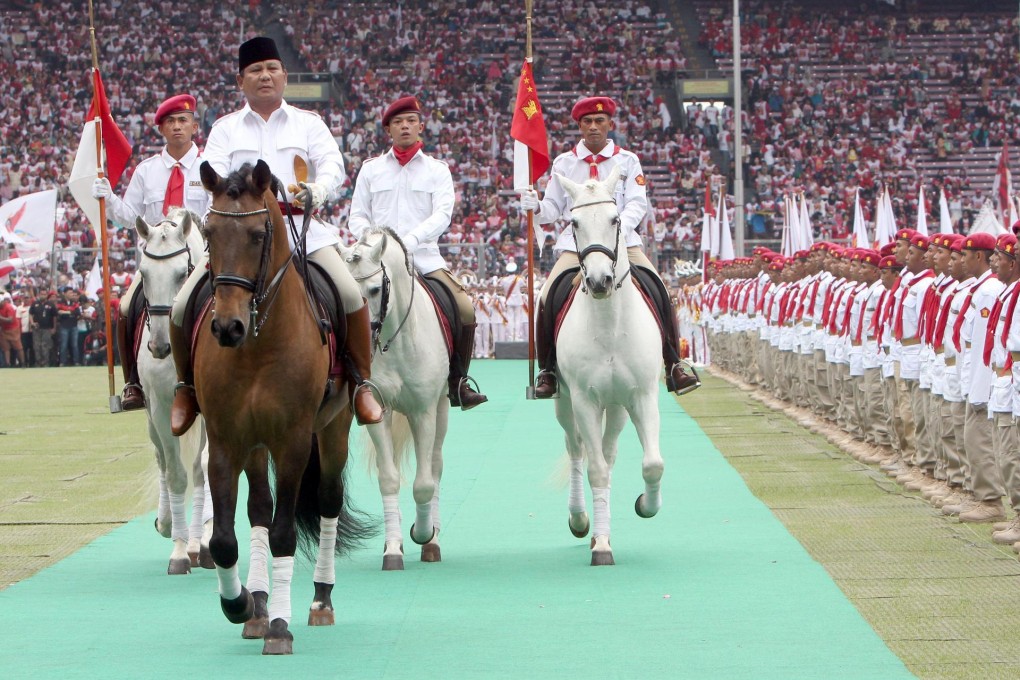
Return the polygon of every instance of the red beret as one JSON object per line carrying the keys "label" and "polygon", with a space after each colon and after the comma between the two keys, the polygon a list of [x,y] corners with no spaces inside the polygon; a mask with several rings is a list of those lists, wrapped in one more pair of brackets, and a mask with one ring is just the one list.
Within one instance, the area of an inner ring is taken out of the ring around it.
{"label": "red beret", "polygon": [[387,108],[382,117],[382,126],[387,126],[392,118],[402,113],[413,112],[421,116],[422,112],[421,105],[415,96],[406,96],[400,98],[395,101]]}
{"label": "red beret", "polygon": [[907,228],[903,228],[898,230],[895,237],[895,240],[903,240],[910,241],[917,232],[915,230]]}
{"label": "red beret", "polygon": [[889,256],[893,254],[895,249],[895,244],[892,242],[886,244],[880,248],[879,252],[882,257]]}
{"label": "red beret", "polygon": [[872,249],[859,249],[859,261],[862,263],[877,266],[879,265],[881,258],[878,252]]}
{"label": "red beret", "polygon": [[588,97],[577,102],[572,109],[571,114],[572,119],[579,122],[582,117],[592,114],[605,114],[612,117],[615,113],[617,106],[614,100],[608,97]]}
{"label": "red beret", "polygon": [[827,242],[821,241],[812,244],[809,248],[809,252],[825,251],[831,249],[832,245],[834,245]]}
{"label": "red beret", "polygon": [[156,125],[160,125],[165,117],[175,113],[184,112],[195,113],[196,105],[196,99],[192,96],[188,94],[180,94],[172,97],[164,101],[158,108],[155,115],[155,121]]}
{"label": "red beret", "polygon": [[1016,258],[1017,238],[1014,234],[1005,233],[998,236],[996,242],[996,249],[1001,252],[1014,258]]}
{"label": "red beret", "polygon": [[898,264],[894,256],[886,256],[881,258],[879,262],[879,268],[883,270],[895,270],[899,271],[901,269],[901,265]]}
{"label": "red beret", "polygon": [[910,245],[918,248],[923,251],[927,251],[929,247],[930,243],[928,238],[921,234],[915,233],[910,240]]}
{"label": "red beret", "polygon": [[965,240],[965,236],[958,234],[951,234],[948,235],[950,243],[950,250],[953,252],[962,252],[962,247]]}
{"label": "red beret", "polygon": [[996,246],[996,237],[991,234],[981,232],[966,236],[961,247],[965,250],[994,250]]}
{"label": "red beret", "polygon": [[809,250],[801,250],[794,253],[793,258],[800,260],[805,260],[809,258],[810,252]]}
{"label": "red beret", "polygon": [[780,272],[784,270],[785,264],[784,260],[781,257],[773,259],[768,268],[771,271]]}

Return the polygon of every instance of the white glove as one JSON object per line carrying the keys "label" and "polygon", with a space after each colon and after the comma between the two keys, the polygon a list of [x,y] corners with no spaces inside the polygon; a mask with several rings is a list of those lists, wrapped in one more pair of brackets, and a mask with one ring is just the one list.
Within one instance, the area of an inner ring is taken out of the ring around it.
{"label": "white glove", "polygon": [[303,207],[306,200],[309,195],[311,196],[312,210],[317,209],[325,202],[327,193],[325,187],[318,183],[302,182],[298,186],[302,189],[294,197],[294,203],[301,207]]}
{"label": "white glove", "polygon": [[112,194],[112,188],[107,178],[103,177],[104,178],[96,178],[93,183],[91,191],[93,198],[100,199],[108,199]]}
{"label": "white glove", "polygon": [[537,214],[540,212],[540,203],[537,192],[532,189],[525,189],[520,192],[520,208],[522,212],[533,211]]}

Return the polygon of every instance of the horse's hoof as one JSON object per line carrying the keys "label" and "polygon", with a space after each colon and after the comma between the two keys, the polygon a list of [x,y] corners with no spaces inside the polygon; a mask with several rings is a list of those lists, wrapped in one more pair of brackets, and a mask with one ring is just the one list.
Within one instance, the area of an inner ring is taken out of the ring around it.
{"label": "horse's hoof", "polygon": [[642,507],[642,502],[646,495],[642,494],[637,497],[635,504],[635,511],[638,516],[642,518],[652,518],[657,514],[657,510],[653,512],[649,513],[643,512]]}
{"label": "horse's hoof", "polygon": [[439,544],[435,543],[427,543],[421,547],[421,561],[423,562],[434,563],[441,562],[441,550]]}
{"label": "horse's hoof", "polygon": [[215,569],[215,563],[212,557],[208,545],[202,545],[199,552],[198,559],[198,566],[204,569]]}
{"label": "horse's hoof", "polygon": [[415,526],[413,523],[410,530],[410,536],[413,542],[419,545],[424,545],[435,539],[438,532],[434,526],[431,534],[428,539],[422,540],[418,540],[415,535]]}
{"label": "horse's hoof", "polygon": [[157,532],[158,533],[165,538],[170,538],[172,534],[172,520],[168,518],[164,522],[160,523],[160,518],[157,517],[154,521],[154,526]]}
{"label": "horse's hoof", "polygon": [[335,619],[333,607],[326,607],[318,609],[313,606],[309,611],[308,622],[308,626],[331,626],[335,624]]}
{"label": "horse's hoof", "polygon": [[242,631],[242,639],[260,639],[264,638],[268,630],[269,626],[267,602],[268,600],[268,593],[261,591],[257,591],[252,594],[254,605],[252,617],[246,622]]}
{"label": "horse's hoof", "polygon": [[583,514],[584,523],[583,527],[578,528],[574,526],[573,517],[568,517],[568,525],[572,534],[578,538],[582,538],[586,537],[590,529],[590,522],[587,513]]}
{"label": "horse's hoof", "polygon": [[232,600],[228,600],[220,596],[221,608],[228,621],[236,624],[243,623],[251,619],[254,611],[254,601],[250,592],[243,586],[239,596]]}
{"label": "horse's hoof", "polygon": [[190,558],[178,558],[169,560],[168,570],[167,571],[168,575],[181,575],[190,574],[192,564]]}
{"label": "horse's hoof", "polygon": [[612,551],[592,551],[591,556],[591,566],[611,566],[615,565]]}
{"label": "horse's hoof", "polygon": [[388,555],[384,555],[382,569],[384,571],[397,571],[404,570],[403,555],[397,554],[392,554]]}
{"label": "horse's hoof", "polygon": [[195,568],[200,566],[200,553],[188,550],[188,554],[191,568]]}
{"label": "horse's hoof", "polygon": [[263,655],[289,655],[293,653],[293,636],[290,632],[287,624],[285,620],[277,618],[272,621],[266,634],[264,642]]}

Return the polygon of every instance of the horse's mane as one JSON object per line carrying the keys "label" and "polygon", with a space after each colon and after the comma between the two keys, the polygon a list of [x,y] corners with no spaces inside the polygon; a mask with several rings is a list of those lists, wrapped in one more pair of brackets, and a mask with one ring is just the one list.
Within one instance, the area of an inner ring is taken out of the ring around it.
{"label": "horse's mane", "polygon": [[170,209],[162,222],[172,222],[175,226],[179,226],[183,220],[184,215],[189,215],[195,227],[202,225],[203,221],[202,217],[198,215],[194,212],[184,207],[175,207]]}
{"label": "horse's mane", "polygon": [[405,264],[408,273],[413,275],[413,267],[410,255],[405,244],[396,232],[392,228],[383,226],[374,226],[365,231],[361,239],[366,239],[369,235],[377,234],[388,236],[400,246]]}
{"label": "horse's mane", "polygon": [[240,168],[231,172],[224,181],[224,192],[228,198],[236,200],[246,193],[248,193],[258,198],[262,196],[255,193],[251,181],[254,166],[250,163],[245,162]]}

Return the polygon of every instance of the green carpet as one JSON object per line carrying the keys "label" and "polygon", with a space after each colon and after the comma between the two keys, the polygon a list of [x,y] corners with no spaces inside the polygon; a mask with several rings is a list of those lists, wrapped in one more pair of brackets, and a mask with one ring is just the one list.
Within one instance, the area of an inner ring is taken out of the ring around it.
{"label": "green carpet", "polygon": [[[573,539],[566,526],[566,490],[555,482],[564,446],[551,403],[525,401],[526,362],[476,362],[473,370],[491,402],[473,412],[452,414],[443,485],[443,564],[422,564],[408,539],[406,572],[380,572],[382,537],[337,565],[337,626],[314,629],[303,625],[311,595],[311,565],[299,559],[293,590],[295,653],[291,658],[262,658],[260,641],[244,641],[219,611],[214,573],[200,570],[187,577],[165,576],[170,543],[153,532],[151,513],[112,531],[61,562],[0,593],[0,667],[5,678],[131,678],[191,674],[254,678],[256,673],[292,673],[294,677],[591,678],[881,678],[912,677],[816,562],[799,545],[667,393],[661,395],[665,506],[656,518],[642,521],[631,508],[642,488],[639,447],[632,427],[625,430],[614,478],[613,543],[616,567],[589,568],[588,540]],[[351,478],[353,499],[363,508],[381,515],[377,489],[356,460]],[[402,493],[405,534],[414,515],[409,489]],[[241,544],[247,545],[246,525],[239,522]]]}

